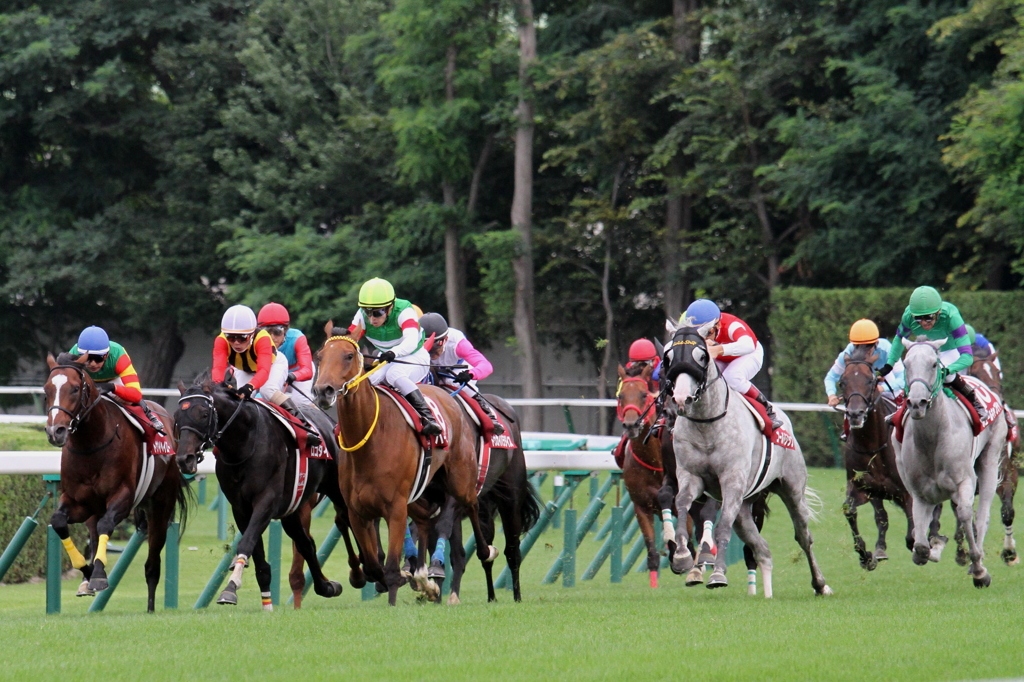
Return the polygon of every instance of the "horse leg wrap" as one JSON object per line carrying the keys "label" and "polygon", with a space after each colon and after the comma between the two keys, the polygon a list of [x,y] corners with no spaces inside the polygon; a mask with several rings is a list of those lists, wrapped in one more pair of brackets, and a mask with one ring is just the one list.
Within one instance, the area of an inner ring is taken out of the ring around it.
{"label": "horse leg wrap", "polygon": [[262,610],[272,612],[273,610],[272,598],[270,592],[261,592]]}
{"label": "horse leg wrap", "polygon": [[713,522],[709,520],[710,521],[704,521],[703,526],[703,531],[701,539],[702,544],[707,544],[709,548],[713,548],[715,545],[713,535]]}
{"label": "horse leg wrap", "polygon": [[69,537],[62,540],[62,543],[71,561],[72,565],[76,569],[80,569],[85,566],[87,562],[75,545],[72,539]]}
{"label": "horse leg wrap", "polygon": [[666,542],[674,540],[675,535],[675,531],[672,520],[672,514],[670,509],[662,509],[663,535],[663,540]]}
{"label": "horse leg wrap", "polygon": [[443,565],[445,561],[445,549],[447,545],[447,540],[444,538],[438,538],[435,550],[432,556],[432,560],[440,562]]}
{"label": "horse leg wrap", "polygon": [[748,595],[752,596],[756,596],[757,592],[756,581],[756,569],[748,569],[747,573],[748,575],[747,583],[748,585]]}
{"label": "horse leg wrap", "polygon": [[242,586],[242,575],[247,559],[244,554],[238,554],[234,562],[234,567],[229,582],[233,582],[237,590]]}
{"label": "horse leg wrap", "polygon": [[95,560],[101,562],[105,567],[107,564],[107,545],[110,537],[106,534],[101,534],[98,539],[97,548],[95,555]]}
{"label": "horse leg wrap", "polygon": [[416,545],[412,537],[410,529],[407,524],[404,542],[404,548],[403,550],[406,557],[413,557],[418,556],[418,553]]}

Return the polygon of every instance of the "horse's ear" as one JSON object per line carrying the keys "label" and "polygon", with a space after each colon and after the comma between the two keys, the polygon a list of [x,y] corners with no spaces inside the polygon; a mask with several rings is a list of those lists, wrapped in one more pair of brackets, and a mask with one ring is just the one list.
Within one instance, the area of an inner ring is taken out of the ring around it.
{"label": "horse's ear", "polygon": [[52,353],[48,353],[46,361],[49,369],[53,369],[57,364],[57,362],[53,356]]}
{"label": "horse's ear", "polygon": [[852,359],[852,354],[847,352],[844,352],[844,362],[849,363]]}
{"label": "horse's ear", "polygon": [[87,362],[88,358],[87,354],[84,353],[81,355],[76,359],[74,361],[76,364],[83,365]]}
{"label": "horse's ear", "polygon": [[325,324],[324,331],[327,338],[330,338],[332,335],[333,327],[334,329],[333,318]]}
{"label": "horse's ear", "polygon": [[939,351],[943,345],[947,342],[948,338],[942,338],[942,339],[932,341],[930,340],[927,342],[937,351]]}
{"label": "horse's ear", "polygon": [[624,369],[623,365],[619,364],[617,367],[619,379],[625,379],[626,377],[625,369]]}
{"label": "horse's ear", "polygon": [[651,364],[646,364],[641,373],[641,377],[646,380],[649,380],[654,371],[654,366]]}
{"label": "horse's ear", "polygon": [[177,384],[177,387],[179,391],[179,394],[183,396],[187,388],[183,381],[179,380]]}
{"label": "horse's ear", "polygon": [[656,336],[653,340],[654,345],[658,356],[662,356],[664,353],[664,346]]}
{"label": "horse's ear", "polygon": [[877,348],[870,356],[866,358],[867,362],[873,365],[876,360],[878,359],[879,355]]}
{"label": "horse's ear", "polygon": [[999,352],[998,350],[986,356],[986,359],[990,361],[994,361],[998,356]]}
{"label": "horse's ear", "polygon": [[678,329],[680,325],[670,319],[666,318],[665,328],[669,333],[673,333]]}

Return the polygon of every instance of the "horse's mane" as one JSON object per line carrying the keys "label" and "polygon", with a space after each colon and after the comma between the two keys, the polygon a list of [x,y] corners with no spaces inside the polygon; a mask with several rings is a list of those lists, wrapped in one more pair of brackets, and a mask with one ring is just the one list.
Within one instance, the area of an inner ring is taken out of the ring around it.
{"label": "horse's mane", "polygon": [[[855,345],[849,359],[866,362],[871,355],[879,352],[878,346],[872,347],[868,345],[858,344]],[[871,351],[867,352],[870,347]]]}
{"label": "horse's mane", "polygon": [[630,365],[625,368],[625,372],[626,376],[630,378],[640,376],[646,367],[646,364],[640,364],[638,365]]}
{"label": "horse's mane", "polygon": [[972,347],[972,351],[973,357],[977,360],[987,360],[991,354],[990,347],[983,347],[973,344]]}

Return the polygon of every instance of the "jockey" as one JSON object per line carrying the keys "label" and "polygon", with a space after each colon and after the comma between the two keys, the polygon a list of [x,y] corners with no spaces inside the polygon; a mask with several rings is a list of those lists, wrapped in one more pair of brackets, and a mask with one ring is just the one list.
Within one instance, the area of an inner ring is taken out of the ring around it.
{"label": "jockey", "polygon": [[262,398],[281,407],[301,421],[308,434],[307,441],[312,448],[322,443],[316,432],[287,394],[282,391],[288,376],[288,364],[284,354],[278,352],[268,332],[262,329],[257,330],[257,317],[248,306],[236,305],[229,308],[222,317],[221,332],[214,340],[212,379],[216,382],[223,382],[230,364],[236,383],[236,393],[241,400],[250,399],[257,390]]}
{"label": "jockey", "polygon": [[164,432],[163,423],[152,413],[143,398],[139,378],[131,360],[123,346],[110,340],[105,330],[97,326],[89,326],[81,332],[77,342],[68,353],[78,356],[86,355],[85,370],[96,384],[98,390],[101,395],[112,393],[125,402],[142,407],[152,427],[159,432]]}
{"label": "jockey", "polygon": [[[972,354],[986,358],[996,353],[997,351],[993,343],[981,334],[976,332],[973,326],[968,324],[966,326],[972,347]],[[997,355],[992,361],[1000,373],[1000,381],[1003,377],[1000,359]],[[975,353],[975,347],[979,352]]]}
{"label": "jockey", "polygon": [[922,335],[931,340],[946,340],[939,353],[940,360],[945,366],[940,370],[944,382],[971,401],[982,420],[987,419],[987,412],[977,399],[973,389],[958,373],[971,367],[973,356],[969,335],[960,313],[955,304],[944,302],[938,290],[928,286],[921,286],[914,290],[898,327],[889,352],[887,363],[879,372],[882,378],[892,371],[895,363],[901,359],[904,348],[904,339],[914,339]]}
{"label": "jockey", "polygon": [[[873,364],[873,369],[877,371],[885,366],[891,345],[887,339],[879,338],[879,331],[876,324],[872,320],[862,319],[855,322],[851,327],[849,334],[850,343],[846,347],[837,357],[834,363],[826,375],[824,381],[829,406],[834,407],[841,401],[841,397],[837,395],[837,383],[841,377],[846,367],[846,356],[852,354],[855,346],[871,346],[867,351],[868,356],[877,348],[879,352]],[[898,361],[893,370],[895,376],[889,389],[880,382],[877,389],[892,397],[897,393],[902,391],[904,384],[904,372],[902,361]]]}
{"label": "jockey", "polygon": [[[427,376],[430,365],[430,356],[424,348],[424,340],[414,307],[409,301],[396,298],[393,286],[384,279],[374,278],[364,283],[360,289],[358,303],[359,307],[348,329],[349,334],[358,341],[365,335],[368,340],[380,353],[380,360],[388,364],[370,376],[370,381],[375,385],[385,382],[404,396],[422,418],[422,435],[440,435],[441,431],[416,384],[420,382]],[[401,362],[391,362],[401,357]]]}
{"label": "jockey", "polygon": [[314,372],[311,353],[306,336],[300,330],[290,327],[290,317],[288,311],[282,304],[272,302],[262,306],[257,318],[258,325],[269,333],[279,352],[284,354],[288,364],[288,372],[284,390],[297,405],[312,404],[309,397],[312,392]]}
{"label": "jockey", "polygon": [[653,366],[654,370],[650,379],[650,383],[649,390],[653,393],[659,393],[659,384],[661,359],[653,343],[649,340],[645,338],[635,340],[630,346],[628,354],[629,359],[626,365],[627,370],[631,367],[638,367],[649,364]]}
{"label": "jockey", "polygon": [[[485,378],[493,372],[493,367],[483,354],[475,348],[462,331],[449,327],[443,316],[437,313],[426,313],[418,320],[424,335],[434,340],[429,350],[431,364],[446,369],[451,379],[465,387],[461,390],[475,399],[494,424],[493,434],[498,435],[504,434],[504,428],[497,419],[492,407],[477,389],[476,382]],[[454,368],[458,365],[466,365],[460,372]]]}
{"label": "jockey", "polygon": [[772,405],[750,381],[762,367],[765,352],[750,327],[744,321],[733,315],[721,312],[717,304],[707,299],[699,299],[692,302],[680,318],[680,323],[693,327],[708,341],[707,345],[710,356],[715,359],[720,372],[728,385],[750,399],[759,402],[765,409],[774,429],[780,428],[782,423],[775,414]]}

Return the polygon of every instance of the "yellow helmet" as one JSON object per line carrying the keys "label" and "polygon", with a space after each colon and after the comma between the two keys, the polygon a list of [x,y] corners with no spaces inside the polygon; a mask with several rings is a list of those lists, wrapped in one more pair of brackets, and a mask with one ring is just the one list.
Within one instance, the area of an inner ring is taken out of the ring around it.
{"label": "yellow helmet", "polygon": [[873,321],[866,319],[860,319],[851,326],[849,337],[850,342],[856,345],[872,344],[877,343],[879,336],[879,331],[876,325]]}
{"label": "yellow helmet", "polygon": [[372,308],[383,308],[393,303],[395,299],[395,294],[393,286],[386,280],[379,278],[373,278],[362,285],[359,292],[358,303],[359,307]]}

